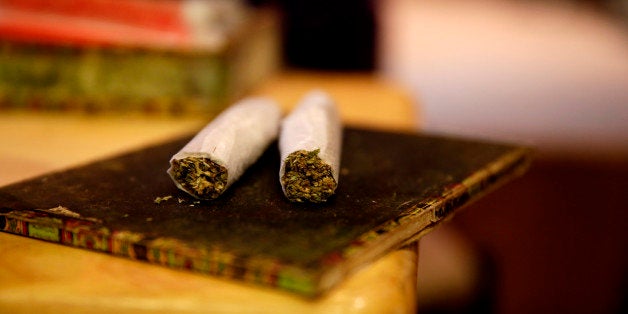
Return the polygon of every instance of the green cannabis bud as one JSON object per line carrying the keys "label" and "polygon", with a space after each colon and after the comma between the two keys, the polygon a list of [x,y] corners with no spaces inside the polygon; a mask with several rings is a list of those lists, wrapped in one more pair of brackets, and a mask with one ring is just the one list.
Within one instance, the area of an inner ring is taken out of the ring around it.
{"label": "green cannabis bud", "polygon": [[336,189],[337,183],[333,176],[331,167],[318,157],[319,149],[312,151],[306,151],[302,150],[291,153],[285,160],[285,172],[281,179],[281,183],[284,188],[286,197],[291,201],[298,202],[302,202],[307,201],[315,203],[323,202],[333,195]]}
{"label": "green cannabis bud", "polygon": [[174,180],[180,182],[185,191],[197,198],[204,199],[214,199],[221,195],[225,190],[227,186],[228,173],[226,168],[212,161],[208,158],[188,157],[178,160],[174,160],[172,164],[172,171]]}

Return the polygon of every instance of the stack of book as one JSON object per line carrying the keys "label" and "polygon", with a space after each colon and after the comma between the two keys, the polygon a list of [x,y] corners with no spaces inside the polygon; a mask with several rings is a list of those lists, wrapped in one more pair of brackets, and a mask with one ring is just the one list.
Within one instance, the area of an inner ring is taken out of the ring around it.
{"label": "stack of book", "polygon": [[173,114],[214,114],[275,70],[279,64],[279,33],[275,16],[270,10],[254,9],[239,1],[193,0],[3,0],[0,5],[0,109],[66,110],[92,112],[143,112]]}

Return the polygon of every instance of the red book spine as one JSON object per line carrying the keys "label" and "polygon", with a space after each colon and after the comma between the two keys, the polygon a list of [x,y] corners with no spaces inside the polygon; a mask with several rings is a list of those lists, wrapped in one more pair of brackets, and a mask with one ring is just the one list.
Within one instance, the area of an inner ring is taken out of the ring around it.
{"label": "red book spine", "polygon": [[47,14],[54,14],[69,17],[75,17],[102,20],[164,30],[185,29],[186,25],[182,11],[182,7],[187,1],[177,0],[67,0],[0,0],[0,6],[10,9],[34,13]]}
{"label": "red book spine", "polygon": [[188,0],[10,0],[0,0],[0,40],[6,40],[52,44],[115,46],[165,47],[184,48],[197,47],[199,43],[198,36],[198,26],[195,26],[190,15],[191,11],[199,8],[190,9]]}
{"label": "red book spine", "polygon": [[154,29],[119,23],[81,18],[14,10],[2,10],[0,21],[0,38],[13,41],[55,44],[88,45],[109,46],[107,45],[123,46],[127,45],[136,46],[165,47],[185,47],[193,45],[192,37],[189,32],[181,29],[167,30]]}

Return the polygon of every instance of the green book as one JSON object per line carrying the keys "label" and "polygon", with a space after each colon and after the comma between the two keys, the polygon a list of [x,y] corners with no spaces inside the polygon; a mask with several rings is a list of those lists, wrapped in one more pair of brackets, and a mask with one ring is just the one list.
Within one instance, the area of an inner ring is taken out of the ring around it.
{"label": "green book", "polygon": [[[0,109],[100,113],[138,113],[172,115],[200,115],[213,116],[279,69],[279,33],[276,16],[272,11],[259,9],[251,12],[234,34],[227,34],[223,44],[217,47],[189,44],[164,45],[140,43],[85,43],[68,40],[57,42],[43,38],[14,39],[15,35],[0,26]],[[75,26],[61,23],[61,27],[71,32]],[[70,36],[62,32],[59,36]]]}
{"label": "green book", "polygon": [[526,170],[530,160],[530,150],[519,146],[445,137],[419,133],[405,134],[345,128],[339,185],[335,195],[325,204],[290,203],[283,195],[279,181],[279,155],[276,143],[271,145],[260,159],[221,197],[212,201],[198,201],[177,189],[166,172],[170,159],[190,138],[186,137],[60,172],[53,173],[0,188],[0,230],[25,236],[194,272],[273,287],[309,297],[317,296],[331,289],[358,268],[408,243],[415,241],[438,224],[450,218],[459,208]]}

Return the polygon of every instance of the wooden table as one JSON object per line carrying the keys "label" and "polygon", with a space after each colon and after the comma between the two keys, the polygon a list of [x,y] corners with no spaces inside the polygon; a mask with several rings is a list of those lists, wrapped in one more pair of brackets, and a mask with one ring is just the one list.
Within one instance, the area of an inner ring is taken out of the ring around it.
{"label": "wooden table", "polygon": [[[377,313],[388,312],[411,313],[416,311],[417,244],[391,253],[356,273],[329,294],[314,300],[309,300],[285,293],[176,270],[17,236],[0,232],[0,312],[5,313],[136,313],[201,313],[210,312],[325,313],[334,312]],[[76,114],[1,112],[0,121],[0,186],[49,172],[73,166],[196,131],[209,121],[209,117],[88,116]],[[275,97],[286,111],[310,88],[326,89],[338,102],[342,118],[347,125],[393,130],[413,130],[416,126],[414,104],[403,90],[370,75],[290,72],[281,74],[263,84],[251,94]]]}

